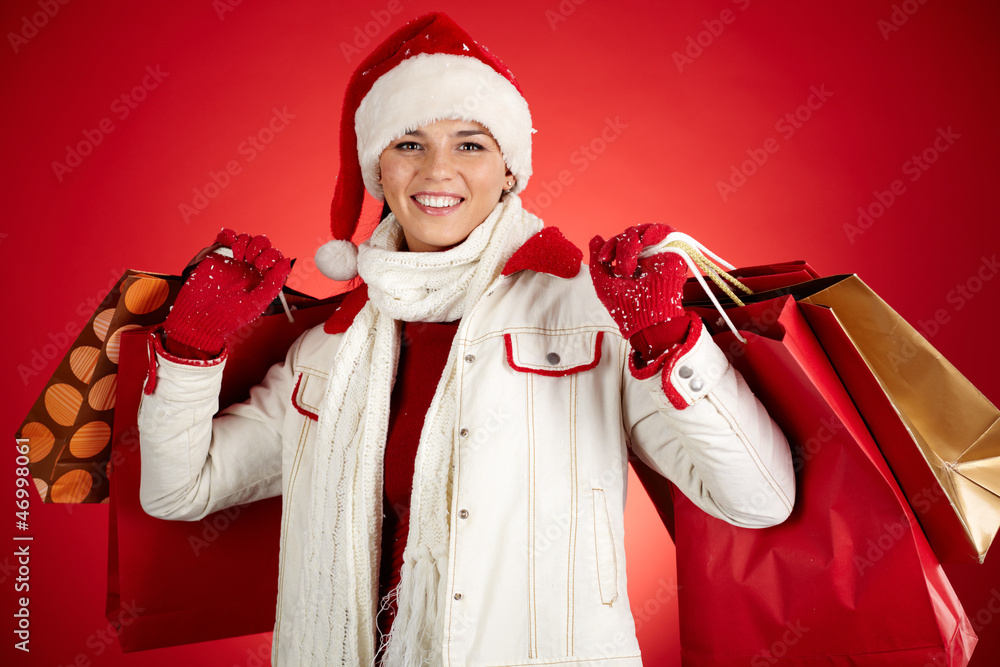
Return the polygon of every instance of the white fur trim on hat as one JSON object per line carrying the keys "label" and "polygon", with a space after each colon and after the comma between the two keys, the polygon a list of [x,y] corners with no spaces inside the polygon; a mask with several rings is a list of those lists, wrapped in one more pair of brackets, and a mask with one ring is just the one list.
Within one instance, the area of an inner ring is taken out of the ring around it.
{"label": "white fur trim on hat", "polygon": [[317,268],[327,277],[333,280],[344,281],[350,280],[357,276],[357,256],[358,250],[356,245],[349,241],[339,240],[332,240],[321,246],[316,252],[314,258]]}
{"label": "white fur trim on hat", "polygon": [[376,199],[385,200],[378,179],[379,156],[387,146],[407,132],[439,120],[454,119],[479,122],[488,129],[499,145],[507,167],[515,177],[514,193],[524,190],[531,173],[531,118],[527,103],[510,81],[487,64],[473,57],[439,53],[417,55],[402,62],[379,78],[362,101],[355,115],[358,155],[365,187]]}

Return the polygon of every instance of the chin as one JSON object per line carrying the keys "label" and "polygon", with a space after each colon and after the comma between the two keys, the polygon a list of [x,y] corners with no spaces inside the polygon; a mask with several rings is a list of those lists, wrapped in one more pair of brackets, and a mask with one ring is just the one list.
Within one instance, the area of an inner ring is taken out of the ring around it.
{"label": "chin", "polygon": [[457,239],[453,237],[447,238],[417,239],[425,252],[435,252],[449,249],[460,244],[465,240],[468,236]]}
{"label": "chin", "polygon": [[[423,233],[409,235],[414,244],[423,247],[431,247],[437,250],[447,249],[462,243],[475,227],[458,229],[454,226],[449,225],[449,229],[442,229],[439,220],[436,226],[433,221],[429,224],[421,225]],[[406,228],[404,224],[404,234]]]}

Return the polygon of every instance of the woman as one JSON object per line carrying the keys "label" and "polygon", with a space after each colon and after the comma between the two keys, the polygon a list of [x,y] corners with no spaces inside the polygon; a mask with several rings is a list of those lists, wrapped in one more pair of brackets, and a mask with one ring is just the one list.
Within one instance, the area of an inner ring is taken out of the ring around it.
{"label": "woman", "polygon": [[[662,242],[671,230],[665,224],[634,227],[607,242],[594,237],[589,277],[579,250],[522,208],[518,196],[531,175],[531,114],[508,69],[444,15],[431,14],[402,27],[361,64],[348,86],[341,129],[341,169],[332,210],[333,241],[317,253],[317,262],[331,278],[346,279],[356,270],[364,282],[325,325],[304,334],[245,402],[214,418],[228,334],[254,318],[277,293],[289,270],[288,261],[263,238],[222,232],[219,251],[208,255],[187,281],[164,327],[139,417],[143,463],[141,499],[146,512],[162,518],[195,520],[225,506],[283,494],[279,595],[272,656],[276,665],[331,664],[641,664],[627,597],[622,533],[628,448],[670,479],[711,515],[756,528],[780,523],[792,510],[794,486],[788,447],[781,433],[695,318],[679,307],[686,264],[670,252],[640,259],[640,250]],[[360,215],[363,187],[391,211],[357,252],[349,242]]]}

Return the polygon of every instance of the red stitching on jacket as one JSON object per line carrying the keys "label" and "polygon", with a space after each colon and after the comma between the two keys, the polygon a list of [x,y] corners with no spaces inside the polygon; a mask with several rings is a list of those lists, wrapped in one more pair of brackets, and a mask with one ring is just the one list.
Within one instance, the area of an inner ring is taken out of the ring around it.
{"label": "red stitching on jacket", "polygon": [[297,381],[291,396],[291,401],[296,410],[303,415],[313,420],[318,422],[318,415],[307,410],[298,404],[296,399],[303,377],[303,373],[300,373]]}
{"label": "red stitching on jacket", "polygon": [[515,364],[513,358],[512,341],[511,334],[505,334],[504,338],[507,360],[511,368],[521,372],[525,372],[552,377],[560,377],[591,369],[597,366],[601,358],[601,346],[603,338],[603,331],[598,331],[596,338],[594,360],[590,363],[565,369],[553,370],[533,369],[519,366]]}
{"label": "red stitching on jacket", "polygon": [[214,359],[202,360],[179,357],[170,353],[164,348],[161,336],[162,327],[150,331],[147,341],[148,366],[145,385],[143,389],[144,395],[150,395],[154,392],[157,385],[157,373],[158,366],[157,355],[169,361],[179,364],[200,367],[209,367],[217,365],[226,359],[228,355],[228,347],[224,347],[219,356]]}
{"label": "red stitching on jacket", "polygon": [[210,367],[218,365],[227,359],[229,350],[227,345],[224,346],[222,351],[217,357],[210,359],[195,359],[177,356],[167,351],[163,344],[162,338],[159,334],[163,329],[157,329],[154,333],[153,341],[156,352],[162,357],[167,360],[177,364],[200,367]]}
{"label": "red stitching on jacket", "polygon": [[144,395],[151,395],[155,390],[157,382],[157,367],[154,340],[157,336],[156,331],[150,331],[147,340],[147,352],[149,359],[146,381],[143,391]]}

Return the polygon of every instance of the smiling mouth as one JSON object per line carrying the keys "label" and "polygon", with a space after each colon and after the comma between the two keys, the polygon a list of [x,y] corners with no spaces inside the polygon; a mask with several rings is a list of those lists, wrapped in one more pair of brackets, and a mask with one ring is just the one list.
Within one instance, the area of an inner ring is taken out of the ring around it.
{"label": "smiling mouth", "polygon": [[427,208],[440,209],[450,208],[456,206],[461,203],[465,199],[455,196],[449,196],[418,194],[412,196],[412,199],[422,206]]}

